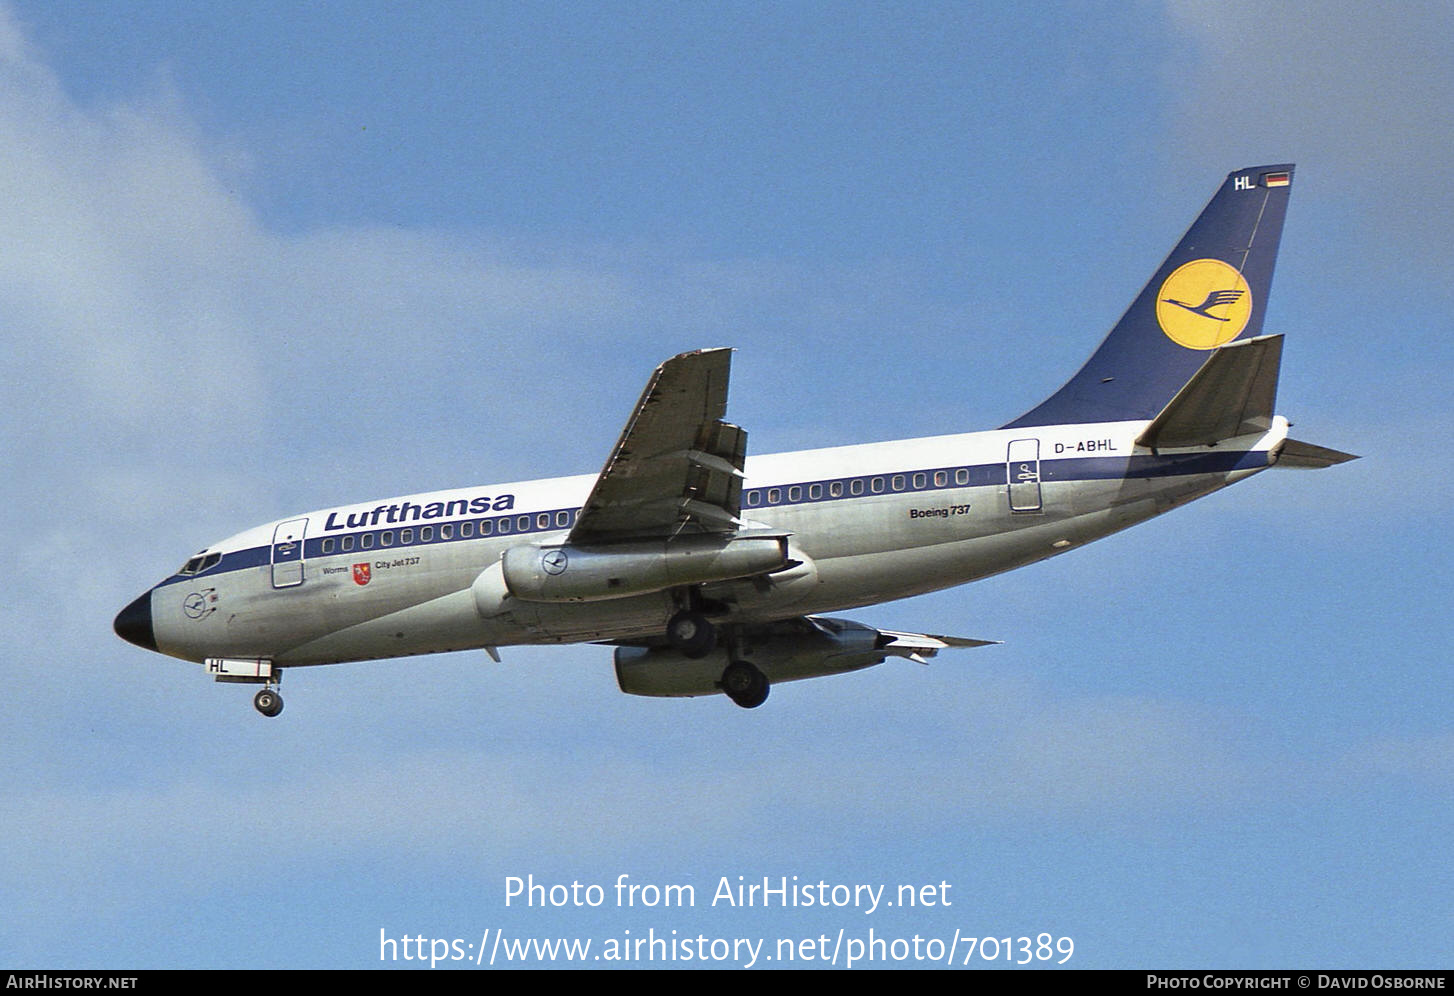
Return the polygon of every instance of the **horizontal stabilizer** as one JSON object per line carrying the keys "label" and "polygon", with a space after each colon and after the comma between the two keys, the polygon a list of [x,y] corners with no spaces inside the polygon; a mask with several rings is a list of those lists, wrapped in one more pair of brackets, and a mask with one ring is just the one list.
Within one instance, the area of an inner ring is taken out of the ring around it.
{"label": "horizontal stabilizer", "polygon": [[1235,342],[1214,351],[1185,385],[1152,421],[1137,440],[1137,444],[1154,449],[1205,445],[1236,436],[1266,432],[1271,425],[1279,373],[1283,335],[1269,335]]}
{"label": "horizontal stabilizer", "polygon": [[1360,458],[1355,455],[1292,439],[1287,439],[1278,452],[1276,465],[1301,469],[1319,469]]}

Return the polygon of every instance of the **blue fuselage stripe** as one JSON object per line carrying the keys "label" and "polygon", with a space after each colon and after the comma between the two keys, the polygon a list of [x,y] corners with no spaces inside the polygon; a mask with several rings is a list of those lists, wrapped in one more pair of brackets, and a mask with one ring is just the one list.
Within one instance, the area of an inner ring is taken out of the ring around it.
{"label": "blue fuselage stripe", "polygon": [[[759,496],[756,504],[743,503],[747,515],[768,508],[863,500],[906,494],[997,486],[1007,483],[1005,462],[981,465],[919,469],[791,484],[754,486],[743,493]],[[573,524],[576,507],[435,522],[430,540],[421,540],[421,527],[413,526],[411,541],[397,542],[404,525],[306,539],[305,559],[338,556],[372,556],[417,547],[561,531],[557,516],[564,513]],[[1267,466],[1266,451],[1227,451],[1163,455],[1107,456],[1039,460],[1041,483],[1128,479],[1143,479],[1228,473]],[[196,582],[236,571],[269,565],[272,561],[272,546],[262,546],[226,553],[212,569],[194,574],[176,574],[156,585],[157,589],[180,582]],[[872,491],[869,481],[886,482],[898,479],[902,486]],[[460,536],[461,524],[475,523],[474,535]],[[453,527],[451,538],[440,537],[441,526]],[[351,550],[340,549],[344,537],[355,541]],[[381,542],[385,532],[393,537],[388,546]],[[965,483],[959,483],[956,474],[967,471]],[[365,536],[371,537],[369,549],[362,548]],[[490,532],[482,534],[480,527],[488,521]],[[936,475],[943,475],[944,484],[935,484]],[[830,491],[835,485],[841,486],[839,495]],[[504,532],[499,529],[503,520],[509,523]],[[916,478],[924,480],[920,486],[912,486]],[[543,516],[549,525],[538,525]],[[326,553],[324,543],[333,544]]]}

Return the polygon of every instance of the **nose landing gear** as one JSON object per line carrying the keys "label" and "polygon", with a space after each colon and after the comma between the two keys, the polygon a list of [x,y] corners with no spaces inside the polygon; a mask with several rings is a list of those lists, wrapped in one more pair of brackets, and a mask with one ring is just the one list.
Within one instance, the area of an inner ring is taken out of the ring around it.
{"label": "nose landing gear", "polygon": [[270,686],[261,690],[255,695],[253,703],[258,712],[267,717],[275,717],[283,711],[284,703],[282,697],[275,689]]}

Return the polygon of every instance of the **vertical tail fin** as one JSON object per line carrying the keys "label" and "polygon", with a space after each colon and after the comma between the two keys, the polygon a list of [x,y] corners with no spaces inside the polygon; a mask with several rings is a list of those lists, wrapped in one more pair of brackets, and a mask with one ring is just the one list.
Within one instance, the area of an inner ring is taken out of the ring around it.
{"label": "vertical tail fin", "polygon": [[1063,388],[1004,428],[1153,418],[1162,410],[1203,364],[1211,350],[1233,341],[1260,335],[1292,181],[1292,164],[1246,168],[1230,173],[1209,203],[1091,358]]}

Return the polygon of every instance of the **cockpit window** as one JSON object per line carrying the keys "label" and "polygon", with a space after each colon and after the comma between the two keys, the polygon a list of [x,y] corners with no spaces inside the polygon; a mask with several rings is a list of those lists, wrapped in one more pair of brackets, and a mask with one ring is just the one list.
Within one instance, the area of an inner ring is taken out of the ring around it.
{"label": "cockpit window", "polygon": [[211,569],[219,563],[222,555],[217,553],[200,554],[191,558],[177,572],[182,575],[195,575]]}

